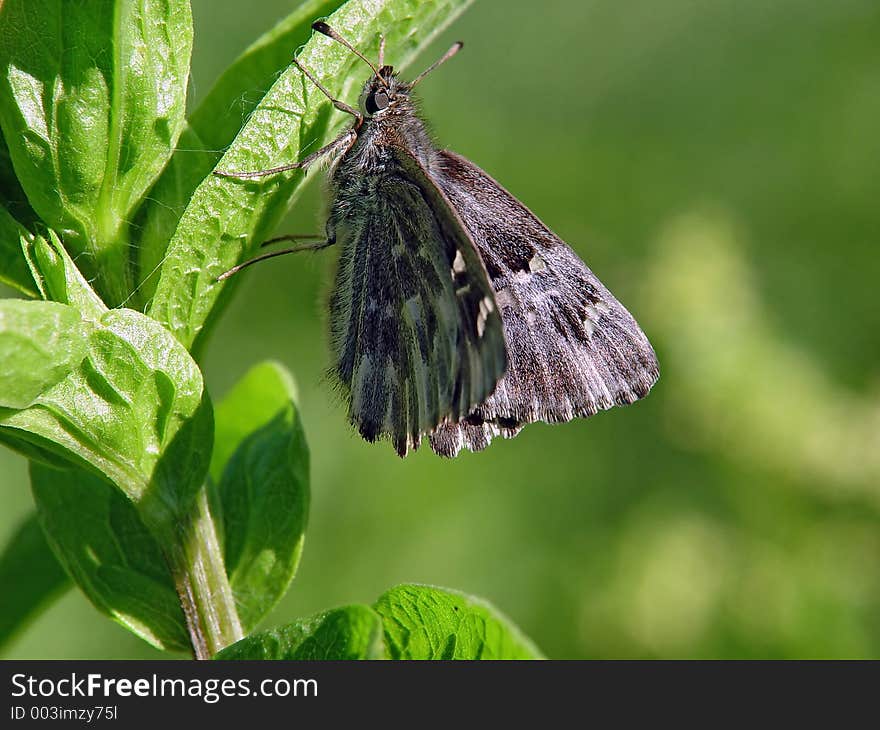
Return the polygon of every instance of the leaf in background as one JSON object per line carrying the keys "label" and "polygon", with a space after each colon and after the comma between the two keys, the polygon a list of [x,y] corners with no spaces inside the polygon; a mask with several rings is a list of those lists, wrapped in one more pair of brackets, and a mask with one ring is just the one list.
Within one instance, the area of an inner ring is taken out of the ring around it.
{"label": "leaf in background", "polygon": [[52,600],[69,587],[70,581],[49,547],[35,515],[31,515],[23,522],[0,554],[0,586],[5,587],[0,593],[0,649],[7,642]]}
{"label": "leaf in background", "polygon": [[61,232],[66,245],[76,254],[87,252],[92,258],[88,275],[100,274],[99,291],[112,302],[120,302],[128,293],[128,221],[171,154],[184,123],[186,89],[192,41],[192,20],[188,1],[138,2],[131,0],[95,0],[91,2],[63,3],[58,0],[5,0],[0,6],[0,123],[19,180],[34,210],[50,228]]}
{"label": "leaf in background", "polygon": [[[257,180],[231,180],[209,175],[197,188],[171,239],[149,314],[167,326],[188,348],[198,350],[197,340],[225,288],[215,278],[254,251],[275,228],[305,177],[301,171]],[[332,105],[293,65],[287,68],[264,96],[218,166],[225,171],[258,170],[295,161],[329,141],[351,120],[341,112],[331,115]],[[386,36],[388,60],[398,67],[404,66],[468,5],[471,0],[351,0],[330,17],[328,21],[364,53],[376,57],[380,33]],[[366,67],[352,53],[324,36],[314,35],[298,58],[334,93],[345,99],[367,79]]]}
{"label": "leaf in background", "polygon": [[54,231],[49,230],[49,241],[40,236],[29,238],[22,237],[20,245],[32,277],[44,298],[64,304],[68,304],[79,310],[84,317],[92,321],[98,321],[107,312],[107,308],[77,268]]}
{"label": "leaf in background", "polygon": [[36,297],[38,293],[22,253],[20,239],[27,238],[31,235],[4,207],[0,206],[0,282],[14,288],[31,297]]}
{"label": "leaf in background", "polygon": [[462,593],[421,585],[401,585],[385,593],[377,602],[374,607],[383,620],[386,642],[390,658],[423,660],[432,659],[531,659],[542,658],[541,653],[518,628],[489,603]]}
{"label": "leaf in background", "polygon": [[256,41],[224,72],[189,118],[172,157],[144,204],[140,214],[142,222],[137,251],[139,266],[139,301],[149,301],[154,293],[158,279],[157,275],[169,241],[188,202],[199,183],[211,172],[254,108],[283,70],[289,65],[292,54],[312,36],[311,24],[314,19],[330,14],[341,5],[343,0],[307,0]]}
{"label": "leaf in background", "polygon": [[0,424],[9,414],[4,409],[26,409],[41,395],[66,378],[84,359],[87,349],[87,327],[77,310],[57,303],[9,299],[0,301]]}
{"label": "leaf in background", "polygon": [[251,630],[284,594],[293,578],[301,556],[309,504],[309,454],[295,401],[295,388],[290,374],[278,363],[264,363],[251,369],[217,407],[215,449],[211,470],[222,505],[226,568],[244,630]]}
{"label": "leaf in background", "polygon": [[[2,356],[3,376],[11,384],[34,376],[30,369],[38,367],[32,390],[46,381],[50,366],[39,361],[40,350],[31,347],[18,354],[21,333],[45,328],[61,340],[59,350],[84,347],[85,358],[61,380],[35,397],[29,408],[22,407],[31,393],[19,385],[12,391],[19,409],[0,410],[0,438],[16,448],[33,445],[80,465],[88,465],[114,483],[137,505],[142,518],[152,529],[171,526],[186,511],[206,476],[213,436],[213,416],[203,388],[201,372],[184,348],[160,324],[132,310],[111,310],[86,332],[79,331],[71,320],[80,316],[72,307],[46,302],[18,302],[0,301],[0,312],[20,315],[25,305],[43,309],[60,320],[17,323],[6,345],[12,357]],[[52,362],[56,354],[43,352],[43,359]]]}
{"label": "leaf in background", "polygon": [[172,650],[188,650],[190,646],[185,620],[172,578],[159,545],[144,525],[132,503],[118,490],[102,479],[81,469],[56,469],[32,463],[30,468],[32,488],[40,520],[55,554],[89,599],[96,607],[157,648]]}
{"label": "leaf in background", "polygon": [[382,636],[382,623],[378,615],[368,606],[353,605],[335,609],[271,630],[254,634],[243,639],[219,652],[214,658],[226,660],[338,660],[386,659]]}

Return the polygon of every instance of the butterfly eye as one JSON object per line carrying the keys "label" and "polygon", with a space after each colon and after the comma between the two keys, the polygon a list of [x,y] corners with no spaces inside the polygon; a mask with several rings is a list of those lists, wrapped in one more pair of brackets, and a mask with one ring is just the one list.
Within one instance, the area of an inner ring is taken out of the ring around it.
{"label": "butterfly eye", "polygon": [[367,97],[366,102],[366,109],[368,113],[373,114],[386,108],[389,104],[390,99],[387,92],[383,89],[380,89]]}

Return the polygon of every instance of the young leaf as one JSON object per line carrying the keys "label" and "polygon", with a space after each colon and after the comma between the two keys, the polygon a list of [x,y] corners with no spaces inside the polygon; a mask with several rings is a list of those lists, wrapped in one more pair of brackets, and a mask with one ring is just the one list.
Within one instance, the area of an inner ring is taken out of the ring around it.
{"label": "young leaf", "polygon": [[532,659],[543,657],[531,641],[521,633],[517,627],[487,602],[458,592],[423,585],[401,585],[390,590],[377,601],[374,608],[382,618],[388,651],[391,659]]}
{"label": "young leaf", "polygon": [[241,660],[339,660],[386,659],[382,636],[382,623],[380,618],[369,606],[353,605],[335,609],[271,630],[253,634],[219,652],[214,659]]}
{"label": "young leaf", "polygon": [[[254,251],[274,229],[304,179],[304,173],[299,171],[255,180],[237,180],[208,176],[197,188],[172,237],[149,312],[189,348],[199,348],[196,342],[224,289],[216,277]],[[218,166],[225,171],[258,170],[294,162],[332,139],[349,120],[342,113],[331,114],[331,103],[292,65],[283,72],[261,100]],[[470,0],[350,0],[327,20],[365,54],[376,57],[380,33],[386,36],[388,61],[402,67],[469,4]],[[363,63],[338,43],[316,33],[306,45],[298,58],[338,97],[347,98],[368,78]]]}
{"label": "young leaf", "polygon": [[309,505],[309,454],[295,402],[295,389],[290,374],[278,363],[265,363],[252,368],[217,407],[215,450],[211,471],[219,484],[218,491],[222,505],[226,568],[244,630],[252,629],[283,595],[294,576],[302,550]]}
{"label": "young leaf", "polygon": [[97,322],[107,312],[107,308],[79,271],[63,246],[56,233],[50,230],[48,241],[41,236],[21,238],[21,248],[33,279],[37,284],[43,298],[73,306],[87,319]]}
{"label": "young leaf", "polygon": [[283,364],[273,361],[265,361],[251,368],[215,406],[215,436],[210,469],[211,478],[218,484],[225,468],[233,454],[252,433],[273,419],[279,411],[288,407],[297,400],[297,390],[292,376]]}
{"label": "young leaf", "polygon": [[53,599],[64,591],[70,584],[68,577],[50,549],[34,514],[23,522],[0,554],[0,586],[5,587],[0,593],[0,648]]}
{"label": "young leaf", "polygon": [[41,395],[66,378],[83,361],[87,348],[87,327],[75,309],[57,303],[9,299],[0,301],[0,425],[8,414],[3,409],[26,409]]}
{"label": "young leaf", "polygon": [[[142,518],[152,529],[171,526],[187,509],[206,476],[213,433],[212,413],[203,390],[201,372],[185,350],[160,324],[132,310],[110,310],[100,319],[100,326],[87,326],[72,307],[46,302],[1,301],[0,306],[0,334],[4,315],[12,325],[7,338],[0,335],[0,351],[11,354],[1,358],[5,386],[0,392],[12,401],[8,410],[0,410],[0,438],[16,448],[33,444],[73,463],[87,465],[119,487],[138,507]],[[43,340],[57,340],[57,350],[31,345],[35,334],[46,331]],[[33,316],[32,311],[45,311],[46,322]],[[68,370],[66,376],[47,387],[52,379]],[[11,315],[31,318],[22,322],[11,320]],[[70,361],[82,360],[70,369]]]}
{"label": "young leaf", "polygon": [[39,517],[54,553],[89,599],[96,607],[145,640],[160,649],[187,650],[190,646],[185,620],[171,576],[159,545],[144,525],[132,503],[118,490],[102,479],[81,469],[56,469],[32,463],[30,468],[32,489]]}
{"label": "young leaf", "polygon": [[16,289],[30,297],[36,297],[38,293],[21,251],[20,239],[28,239],[31,235],[4,207],[0,205],[0,282]]}
{"label": "young leaf", "polygon": [[141,213],[141,232],[137,249],[139,268],[138,297],[145,302],[152,298],[158,279],[157,275],[169,241],[188,202],[199,183],[211,172],[254,108],[284,68],[289,65],[292,53],[310,38],[312,20],[331,14],[344,0],[306,0],[283,20],[253,43],[220,77],[187,121],[187,125],[180,137],[177,149],[144,204]]}
{"label": "young leaf", "polygon": [[89,277],[99,274],[100,292],[116,303],[128,294],[128,221],[167,160],[183,126],[193,27],[188,1],[145,2],[122,0],[64,3],[55,0],[5,0],[0,6],[0,123],[19,180],[34,210],[50,228],[61,232],[70,250],[91,255]]}

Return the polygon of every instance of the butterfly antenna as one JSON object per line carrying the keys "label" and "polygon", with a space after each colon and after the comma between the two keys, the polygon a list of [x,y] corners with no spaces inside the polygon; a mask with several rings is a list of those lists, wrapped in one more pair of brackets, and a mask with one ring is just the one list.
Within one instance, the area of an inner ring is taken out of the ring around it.
{"label": "butterfly antenna", "polygon": [[464,44],[460,41],[453,44],[445,54],[424,71],[416,77],[410,85],[410,88],[414,87],[426,76],[451,58],[461,50]]}
{"label": "butterfly antenna", "polygon": [[384,67],[385,45],[386,43],[384,35],[380,35],[378,62],[380,68]]}
{"label": "butterfly antenna", "polygon": [[376,66],[336,31],[323,21],[317,21],[312,24],[312,29],[327,36],[343,45],[370,66],[379,81],[388,89],[388,84],[380,74]]}

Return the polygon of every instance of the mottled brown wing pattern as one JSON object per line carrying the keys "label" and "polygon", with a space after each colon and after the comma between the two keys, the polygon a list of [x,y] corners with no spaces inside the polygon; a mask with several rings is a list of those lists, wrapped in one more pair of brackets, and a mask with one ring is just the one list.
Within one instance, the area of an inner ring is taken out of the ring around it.
{"label": "mottled brown wing pattern", "polygon": [[564,422],[576,417],[587,417],[615,405],[625,405],[645,396],[659,377],[658,363],[651,345],[629,312],[619,303],[569,247],[524,206],[477,166],[454,153],[442,152],[442,165],[432,171],[432,176],[455,207],[476,244],[491,281],[501,313],[508,350],[508,369],[491,396],[458,423],[443,424],[429,437],[433,450],[442,456],[454,456],[463,448],[478,450],[485,448],[494,436],[513,437],[529,421]]}
{"label": "mottled brown wing pattern", "polygon": [[442,423],[459,421],[489,396],[506,367],[506,352],[501,321],[488,277],[473,243],[443,194],[410,155],[401,150],[390,150],[392,157],[383,174],[362,176],[356,184],[371,187],[360,191],[346,180],[347,194],[337,199],[330,217],[341,251],[330,307],[331,340],[334,357],[334,374],[349,399],[349,419],[367,441],[390,438],[401,457],[419,445],[422,435],[433,431]]}

